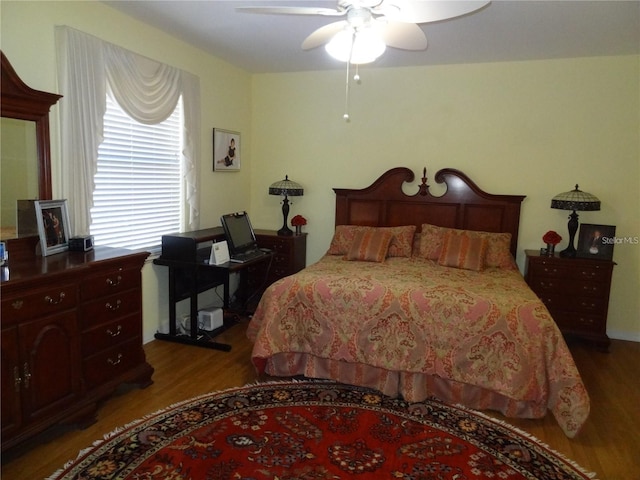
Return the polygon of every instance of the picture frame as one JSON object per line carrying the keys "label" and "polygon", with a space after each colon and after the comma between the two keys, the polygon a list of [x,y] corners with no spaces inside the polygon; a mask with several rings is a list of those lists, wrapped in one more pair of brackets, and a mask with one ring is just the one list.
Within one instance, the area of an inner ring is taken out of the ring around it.
{"label": "picture frame", "polygon": [[216,128],[213,128],[213,171],[240,171],[241,165],[241,134],[238,132]]}
{"label": "picture frame", "polygon": [[615,244],[615,233],[616,227],[611,225],[586,224],[584,222],[580,227],[577,252],[576,256],[580,258],[588,258],[604,260],[612,260],[613,256],[613,248]]}
{"label": "picture frame", "polygon": [[39,200],[35,201],[35,209],[42,256],[46,256],[67,251],[69,247],[70,232],[70,228],[67,204],[67,199],[63,200]]}

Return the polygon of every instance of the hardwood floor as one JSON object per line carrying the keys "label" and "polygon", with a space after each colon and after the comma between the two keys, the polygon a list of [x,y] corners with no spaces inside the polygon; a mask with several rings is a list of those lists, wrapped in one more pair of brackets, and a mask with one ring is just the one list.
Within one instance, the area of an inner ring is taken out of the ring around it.
{"label": "hardwood floor", "polygon": [[[245,337],[246,323],[242,322],[223,333],[217,340],[234,345],[230,353],[154,340],[145,346],[148,362],[155,367],[154,384],[145,389],[127,389],[105,402],[97,416],[98,421],[84,430],[70,430],[14,459],[3,458],[2,480],[32,480],[46,478],[85,448],[111,431],[144,415],[198,395],[265,379],[258,379],[250,363],[251,344]],[[575,439],[569,439],[564,435],[551,415],[539,420],[504,419],[510,423],[533,435],[588,470],[595,472],[600,480],[628,480],[640,478],[640,377],[636,370],[640,365],[640,343],[619,341],[612,341],[611,353],[602,353],[584,344],[570,343],[571,350],[591,397],[591,415],[582,432]]]}

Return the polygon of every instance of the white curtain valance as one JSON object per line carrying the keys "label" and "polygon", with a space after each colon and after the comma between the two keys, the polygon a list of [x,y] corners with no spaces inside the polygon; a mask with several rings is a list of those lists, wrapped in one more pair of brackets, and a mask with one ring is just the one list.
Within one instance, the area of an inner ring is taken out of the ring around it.
{"label": "white curtain valance", "polygon": [[161,123],[170,116],[182,95],[184,108],[184,128],[183,149],[184,180],[188,213],[184,227],[190,230],[196,230],[199,224],[198,187],[196,160],[199,156],[200,121],[199,79],[192,74],[147,58],[66,26],[56,27],[56,41],[58,56],[58,72],[59,88],[63,98],[60,103],[61,119],[62,176],[61,183],[64,197],[68,199],[70,220],[75,236],[88,234],[91,223],[90,211],[93,205],[94,178],[97,168],[98,148],[103,139],[103,119],[106,108],[106,93],[110,93],[126,113],[139,122],[146,124]]}
{"label": "white curtain valance", "polygon": [[160,123],[168,118],[173,112],[182,93],[181,71],[173,67],[153,61],[108,43],[105,47],[107,81],[116,101],[128,115],[143,124],[153,124]]}

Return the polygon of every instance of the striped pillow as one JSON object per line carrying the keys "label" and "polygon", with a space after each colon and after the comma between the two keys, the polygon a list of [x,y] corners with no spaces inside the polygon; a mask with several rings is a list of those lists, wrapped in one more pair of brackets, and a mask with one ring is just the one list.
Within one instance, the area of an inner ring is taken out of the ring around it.
{"label": "striped pillow", "polygon": [[373,229],[369,229],[357,233],[351,246],[348,253],[343,257],[347,260],[354,260],[376,262],[383,262],[386,258],[390,243],[393,238],[393,233],[387,230]]}
{"label": "striped pillow", "polygon": [[485,260],[488,244],[486,237],[471,235],[465,231],[449,231],[445,236],[442,249],[438,259],[440,265],[470,270],[479,271],[484,269]]}

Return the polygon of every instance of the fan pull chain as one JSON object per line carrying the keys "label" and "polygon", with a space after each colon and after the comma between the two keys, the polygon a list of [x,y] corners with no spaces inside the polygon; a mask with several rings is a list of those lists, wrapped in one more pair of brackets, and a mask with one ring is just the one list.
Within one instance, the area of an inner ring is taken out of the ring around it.
{"label": "fan pull chain", "polygon": [[345,112],[343,116],[343,119],[347,122],[351,121],[350,120],[349,111],[349,98],[350,82],[349,84],[350,78],[350,62],[347,62],[346,76],[345,99]]}
{"label": "fan pull chain", "polygon": [[[345,97],[345,113],[343,114],[343,118],[346,122],[350,122],[349,107],[349,102],[350,80],[350,67],[357,33],[356,30],[353,30],[352,34],[350,47],[349,58],[347,62],[346,74]],[[358,66],[356,63],[356,73],[354,77],[355,81],[359,82],[360,78],[358,72]]]}

